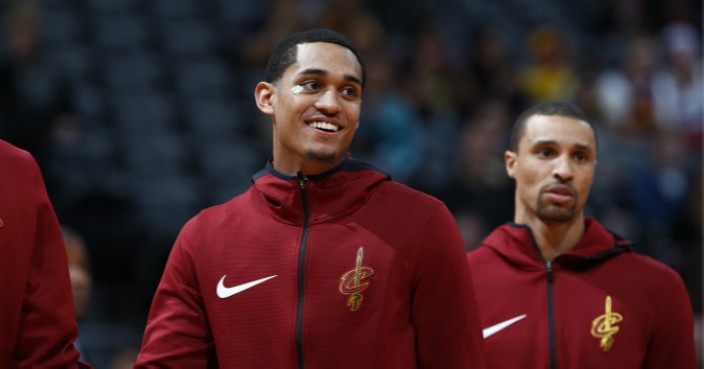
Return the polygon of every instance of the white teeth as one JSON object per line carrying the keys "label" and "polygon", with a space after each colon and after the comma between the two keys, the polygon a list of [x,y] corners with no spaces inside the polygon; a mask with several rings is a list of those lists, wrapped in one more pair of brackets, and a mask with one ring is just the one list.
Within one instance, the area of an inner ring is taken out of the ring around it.
{"label": "white teeth", "polygon": [[320,129],[327,131],[336,132],[339,130],[339,127],[333,124],[325,122],[314,122],[309,125],[313,128]]}

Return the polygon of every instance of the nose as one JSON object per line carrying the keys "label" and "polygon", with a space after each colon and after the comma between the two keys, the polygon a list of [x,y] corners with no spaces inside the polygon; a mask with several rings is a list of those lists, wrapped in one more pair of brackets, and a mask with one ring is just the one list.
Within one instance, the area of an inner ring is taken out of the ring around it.
{"label": "nose", "polygon": [[556,159],[553,171],[554,177],[562,181],[568,181],[572,179],[574,175],[573,164],[568,155],[562,155]]}
{"label": "nose", "polygon": [[317,99],[315,104],[316,108],[325,113],[334,114],[338,113],[341,109],[341,105],[339,99],[338,93],[333,89],[328,89]]}

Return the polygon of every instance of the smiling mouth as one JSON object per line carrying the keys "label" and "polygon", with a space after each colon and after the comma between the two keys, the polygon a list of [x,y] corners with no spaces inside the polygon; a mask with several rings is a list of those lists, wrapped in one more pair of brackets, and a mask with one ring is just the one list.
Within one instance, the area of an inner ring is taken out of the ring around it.
{"label": "smiling mouth", "polygon": [[338,132],[341,128],[338,126],[334,124],[326,122],[312,122],[307,124],[310,127],[324,132],[331,133]]}

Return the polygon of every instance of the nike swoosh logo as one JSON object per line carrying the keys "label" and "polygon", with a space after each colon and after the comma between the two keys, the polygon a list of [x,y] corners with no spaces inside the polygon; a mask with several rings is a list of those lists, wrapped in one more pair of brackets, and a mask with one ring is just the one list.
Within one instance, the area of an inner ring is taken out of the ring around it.
{"label": "nike swoosh logo", "polygon": [[242,284],[236,286],[230,287],[224,287],[224,281],[227,275],[223,275],[218,284],[216,290],[217,296],[223,299],[227,298],[244,291],[257,285],[267,281],[278,276],[274,275]]}
{"label": "nike swoosh logo", "polygon": [[486,338],[502,330],[516,322],[526,317],[527,313],[522,315],[518,316],[502,322],[491,326],[487,328],[483,329],[483,337]]}

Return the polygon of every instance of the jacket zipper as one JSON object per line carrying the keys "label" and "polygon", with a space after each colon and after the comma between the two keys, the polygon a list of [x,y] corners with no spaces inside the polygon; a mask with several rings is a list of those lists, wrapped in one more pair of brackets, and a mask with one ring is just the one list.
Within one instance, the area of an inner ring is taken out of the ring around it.
{"label": "jacket zipper", "polygon": [[297,309],[296,326],[295,331],[299,368],[304,369],[302,334],[302,328],[304,301],[304,265],[309,228],[309,214],[307,194],[306,188],[308,179],[299,171],[297,177],[302,200],[303,220],[303,231],[301,239],[298,261],[298,288]]}
{"label": "jacket zipper", "polygon": [[553,274],[552,263],[549,261],[546,262],[547,280],[547,302],[548,306],[549,342],[550,364],[550,369],[556,369],[555,337],[554,316],[554,309],[553,286]]}
{"label": "jacket zipper", "polygon": [[555,338],[554,315],[554,305],[553,288],[554,281],[552,260],[546,260],[541,251],[533,235],[532,231],[529,232],[534,248],[543,261],[546,267],[547,289],[548,322],[548,332],[550,364],[550,369],[556,369],[556,355]]}

